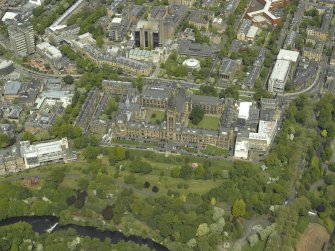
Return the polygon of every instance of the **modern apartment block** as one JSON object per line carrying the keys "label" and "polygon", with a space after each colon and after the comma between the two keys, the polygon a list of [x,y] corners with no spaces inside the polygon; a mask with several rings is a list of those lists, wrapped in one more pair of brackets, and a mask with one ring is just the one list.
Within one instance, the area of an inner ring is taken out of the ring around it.
{"label": "modern apartment block", "polygon": [[8,25],[8,30],[10,41],[11,46],[17,56],[26,56],[34,53],[35,51],[35,44],[34,31],[32,25],[29,23],[18,23],[14,21],[10,21]]}
{"label": "modern apartment block", "polygon": [[285,88],[285,86],[288,80],[292,77],[294,70],[299,58],[299,52],[281,49],[277,57],[277,59],[270,76],[268,83],[268,91],[272,93],[283,92]]}

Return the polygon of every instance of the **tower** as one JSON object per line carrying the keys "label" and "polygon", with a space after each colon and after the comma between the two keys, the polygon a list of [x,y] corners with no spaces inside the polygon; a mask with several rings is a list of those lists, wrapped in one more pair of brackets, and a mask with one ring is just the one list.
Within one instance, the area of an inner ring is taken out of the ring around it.
{"label": "tower", "polygon": [[8,32],[12,49],[13,49],[16,55],[21,56],[26,56],[35,52],[35,44],[34,31],[32,25],[29,23],[18,23],[14,21],[11,21],[8,25]]}

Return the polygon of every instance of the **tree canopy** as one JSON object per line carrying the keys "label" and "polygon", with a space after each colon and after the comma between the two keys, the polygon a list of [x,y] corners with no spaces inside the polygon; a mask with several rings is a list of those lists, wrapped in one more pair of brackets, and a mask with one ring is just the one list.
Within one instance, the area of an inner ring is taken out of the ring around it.
{"label": "tree canopy", "polygon": [[204,112],[202,108],[197,106],[195,107],[194,107],[189,115],[189,118],[192,123],[192,124],[197,125],[200,123],[204,116]]}

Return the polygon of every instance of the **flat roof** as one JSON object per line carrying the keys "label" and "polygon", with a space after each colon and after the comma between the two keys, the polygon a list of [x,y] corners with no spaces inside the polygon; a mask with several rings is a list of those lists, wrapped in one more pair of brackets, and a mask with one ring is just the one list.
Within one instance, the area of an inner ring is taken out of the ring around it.
{"label": "flat roof", "polygon": [[121,23],[122,22],[122,18],[120,17],[117,17],[113,18],[111,22],[114,23]]}
{"label": "flat roof", "polygon": [[238,118],[244,119],[248,119],[249,115],[250,106],[252,105],[252,102],[240,102],[240,104],[238,108],[239,112],[238,114]]}
{"label": "flat roof", "polygon": [[67,140],[66,138],[55,141],[39,143],[34,145],[29,145],[31,144],[27,141],[21,142],[21,148],[22,154],[27,157],[32,156],[48,154],[56,152],[61,152],[62,150],[62,146],[67,145]]}
{"label": "flat roof", "polygon": [[281,59],[286,60],[293,62],[297,62],[299,56],[299,52],[290,50],[281,49],[278,54],[277,57],[277,59]]}
{"label": "flat roof", "polygon": [[283,82],[285,79],[289,70],[290,65],[290,61],[286,60],[282,60],[281,59],[277,60],[270,76],[270,80],[278,80]]}
{"label": "flat roof", "polygon": [[137,24],[136,29],[146,29],[155,31],[159,30],[159,22],[157,21],[151,20],[149,21],[145,20],[139,20]]}
{"label": "flat roof", "polygon": [[252,25],[249,29],[246,36],[249,38],[255,38],[255,36],[256,36],[259,29],[259,28],[253,25]]}
{"label": "flat roof", "polygon": [[11,20],[15,19],[15,18],[18,14],[19,13],[11,12],[6,12],[1,20],[2,22],[3,20],[3,22],[7,20]]}
{"label": "flat roof", "polygon": [[11,61],[3,60],[0,59],[0,69],[3,69],[13,64],[12,63]]}
{"label": "flat roof", "polygon": [[248,152],[249,148],[249,142],[247,140],[243,140],[241,141],[237,141],[235,145],[235,151],[243,151]]}
{"label": "flat roof", "polygon": [[73,94],[72,94],[68,91],[49,90],[47,91],[42,92],[40,96],[43,97],[57,99],[64,98],[68,98],[73,96]]}
{"label": "flat roof", "polygon": [[21,87],[21,83],[17,81],[7,81],[4,86],[4,95],[14,95],[18,94],[19,91]]}

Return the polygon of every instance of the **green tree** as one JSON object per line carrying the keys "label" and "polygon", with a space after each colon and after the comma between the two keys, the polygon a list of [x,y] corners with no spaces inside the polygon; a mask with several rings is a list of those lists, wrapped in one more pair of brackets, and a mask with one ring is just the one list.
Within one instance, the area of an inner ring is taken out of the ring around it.
{"label": "green tree", "polygon": [[204,112],[202,108],[198,106],[194,107],[189,115],[189,119],[191,120],[192,124],[197,125],[200,123],[204,116]]}
{"label": "green tree", "polygon": [[129,168],[131,172],[136,173],[140,173],[147,174],[151,172],[152,171],[152,167],[149,163],[142,161],[138,160],[135,160],[130,164]]}
{"label": "green tree", "polygon": [[69,85],[73,84],[74,80],[74,78],[70,75],[68,75],[64,77],[63,80],[65,84]]}
{"label": "green tree", "polygon": [[199,90],[199,95],[210,96],[212,96],[217,97],[218,95],[216,88],[214,86],[206,85],[201,85],[200,89]]}
{"label": "green tree", "polygon": [[108,149],[108,156],[111,163],[113,163],[121,161],[125,159],[126,159],[126,152],[127,152],[125,148],[123,147],[117,146],[119,147],[113,147]]}
{"label": "green tree", "polygon": [[86,178],[82,177],[80,177],[78,181],[78,185],[81,190],[87,190],[88,186],[89,186],[89,182]]}
{"label": "green tree", "polygon": [[83,150],[82,154],[86,160],[87,159],[88,161],[92,161],[96,159],[100,153],[100,147],[98,147],[88,146],[87,148]]}
{"label": "green tree", "polygon": [[4,148],[8,146],[13,143],[13,140],[6,134],[0,134],[0,148]]}
{"label": "green tree", "polygon": [[176,166],[177,167],[174,167],[171,171],[171,177],[175,178],[179,178],[180,176],[180,168]]}
{"label": "green tree", "polygon": [[187,165],[185,165],[181,167],[180,172],[180,177],[186,179],[192,178],[191,177],[193,173],[193,170],[191,166]]}
{"label": "green tree", "polygon": [[230,86],[225,89],[221,90],[220,94],[219,95],[220,98],[234,98],[236,100],[240,99],[239,98],[239,91],[237,87]]}
{"label": "green tree", "polygon": [[208,223],[203,223],[199,225],[197,231],[196,235],[199,236],[203,236],[208,234],[209,232],[209,228],[207,224]]}
{"label": "green tree", "polygon": [[140,91],[142,91],[144,84],[144,80],[142,76],[138,76],[134,82],[133,83],[134,87],[135,87]]}
{"label": "green tree", "polygon": [[240,200],[236,200],[233,205],[232,210],[232,215],[235,217],[241,217],[245,215],[246,211],[246,205],[243,199],[238,199]]}
{"label": "green tree", "polygon": [[28,141],[32,142],[36,141],[36,139],[35,135],[28,131],[26,131],[22,134],[21,139],[21,141]]}
{"label": "green tree", "polygon": [[203,179],[205,173],[205,169],[201,166],[200,166],[196,168],[195,171],[195,178],[198,179]]}
{"label": "green tree", "polygon": [[225,212],[224,209],[218,207],[214,207],[213,210],[213,215],[212,220],[216,222],[217,221],[218,221],[223,217]]}

